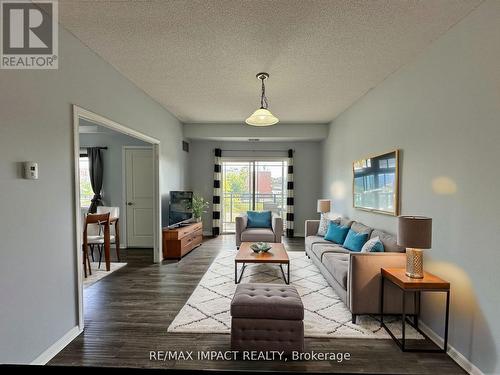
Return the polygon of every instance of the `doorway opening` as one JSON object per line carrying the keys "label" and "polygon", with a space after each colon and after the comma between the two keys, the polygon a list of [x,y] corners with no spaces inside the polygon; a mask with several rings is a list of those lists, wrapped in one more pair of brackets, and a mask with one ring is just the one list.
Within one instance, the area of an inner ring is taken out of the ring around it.
{"label": "doorway opening", "polygon": [[245,214],[248,210],[263,211],[270,211],[282,217],[286,217],[287,171],[287,158],[248,159],[226,158],[222,160],[222,194],[223,198],[222,211],[222,233],[235,233],[235,217]]}
{"label": "doorway opening", "polygon": [[[78,282],[79,326],[83,330],[84,320],[83,314],[84,288],[124,266],[127,256],[133,256],[133,252],[141,248],[151,256],[151,262],[161,262],[161,230],[159,184],[159,141],[101,116],[74,105],[73,110],[75,177],[76,242]],[[109,224],[95,223],[91,223],[91,216],[87,217],[89,211],[98,214],[109,214]],[[86,238],[88,257],[83,255],[84,229],[87,228]],[[107,251],[103,243],[105,237],[108,242]],[[109,232],[104,229],[108,224]],[[84,269],[84,257],[87,263]]]}

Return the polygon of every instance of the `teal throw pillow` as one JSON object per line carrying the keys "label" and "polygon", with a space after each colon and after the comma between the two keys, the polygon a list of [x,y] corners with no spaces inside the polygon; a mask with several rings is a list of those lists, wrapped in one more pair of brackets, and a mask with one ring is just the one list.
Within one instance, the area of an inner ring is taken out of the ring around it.
{"label": "teal throw pillow", "polygon": [[347,249],[352,251],[359,252],[361,251],[363,246],[367,240],[368,238],[368,233],[358,233],[351,229],[350,229],[347,235],[343,244],[343,247]]}
{"label": "teal throw pillow", "polygon": [[345,226],[341,226],[332,221],[330,221],[327,232],[324,238],[329,241],[339,244],[343,243],[349,231],[349,227]]}
{"label": "teal throw pillow", "polygon": [[271,211],[247,211],[247,219],[248,217],[247,226],[249,228],[271,228],[272,226],[272,215]]}

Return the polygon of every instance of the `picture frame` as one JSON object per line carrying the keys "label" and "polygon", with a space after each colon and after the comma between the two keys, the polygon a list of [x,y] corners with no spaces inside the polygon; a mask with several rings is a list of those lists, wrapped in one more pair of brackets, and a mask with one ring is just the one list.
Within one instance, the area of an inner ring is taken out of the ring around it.
{"label": "picture frame", "polygon": [[354,161],[352,166],[353,174],[352,196],[354,208],[366,211],[394,216],[399,216],[400,204],[399,200],[400,194],[400,169],[399,165],[400,161],[400,150],[396,149],[391,151],[373,155],[360,159]]}

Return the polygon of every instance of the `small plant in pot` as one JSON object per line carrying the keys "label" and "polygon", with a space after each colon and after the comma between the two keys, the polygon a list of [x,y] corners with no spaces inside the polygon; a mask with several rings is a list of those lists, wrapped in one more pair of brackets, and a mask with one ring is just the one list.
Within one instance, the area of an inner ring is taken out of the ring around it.
{"label": "small plant in pot", "polygon": [[192,206],[193,218],[194,218],[196,222],[200,222],[202,214],[206,212],[206,208],[208,208],[209,204],[203,197],[197,194],[194,194],[192,200]]}

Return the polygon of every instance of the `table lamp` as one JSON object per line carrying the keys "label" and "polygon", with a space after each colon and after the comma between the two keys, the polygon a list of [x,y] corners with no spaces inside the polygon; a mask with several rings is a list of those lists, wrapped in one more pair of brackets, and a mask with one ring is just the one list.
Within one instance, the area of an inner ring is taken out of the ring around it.
{"label": "table lamp", "polygon": [[318,199],[317,204],[317,212],[322,214],[320,215],[322,215],[325,213],[330,212],[331,206],[331,200],[327,199]]}
{"label": "table lamp", "polygon": [[417,216],[398,216],[398,229],[397,244],[406,248],[406,275],[411,278],[424,278],[423,261],[423,249],[431,249],[432,233],[432,219],[427,217]]}

